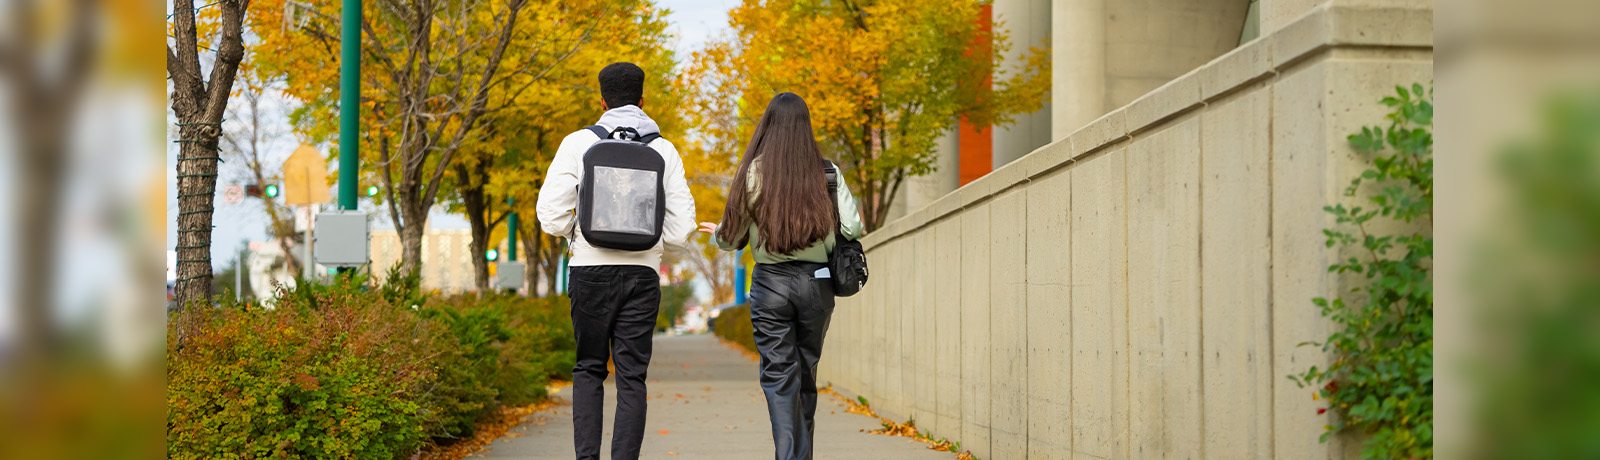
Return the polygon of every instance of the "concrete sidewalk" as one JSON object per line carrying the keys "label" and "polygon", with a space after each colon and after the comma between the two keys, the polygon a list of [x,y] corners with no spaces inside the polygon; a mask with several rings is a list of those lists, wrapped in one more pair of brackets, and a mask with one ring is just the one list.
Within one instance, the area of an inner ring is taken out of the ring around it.
{"label": "concrete sidewalk", "polygon": [[[760,459],[773,457],[773,446],[764,398],[757,380],[759,365],[709,335],[656,336],[649,382],[649,412],[641,459]],[[926,444],[903,437],[892,437],[861,432],[881,427],[875,419],[845,412],[845,406],[832,396],[819,395],[815,446],[817,459],[883,459],[887,460],[952,459],[956,454],[929,450]],[[472,458],[533,459],[574,459],[571,408],[565,403],[549,411],[529,415],[525,422]],[[609,443],[616,390],[608,379],[604,439]],[[570,387],[554,396],[570,397]],[[602,452],[601,458],[609,460],[609,445]]]}

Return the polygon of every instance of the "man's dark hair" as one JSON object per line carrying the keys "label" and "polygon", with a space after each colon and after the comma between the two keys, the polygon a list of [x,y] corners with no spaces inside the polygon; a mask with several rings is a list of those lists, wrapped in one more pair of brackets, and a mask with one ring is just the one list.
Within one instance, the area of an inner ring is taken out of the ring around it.
{"label": "man's dark hair", "polygon": [[616,108],[628,105],[639,106],[642,97],[645,75],[644,71],[635,64],[627,62],[616,62],[605,67],[598,73],[598,78],[602,97],[608,108]]}

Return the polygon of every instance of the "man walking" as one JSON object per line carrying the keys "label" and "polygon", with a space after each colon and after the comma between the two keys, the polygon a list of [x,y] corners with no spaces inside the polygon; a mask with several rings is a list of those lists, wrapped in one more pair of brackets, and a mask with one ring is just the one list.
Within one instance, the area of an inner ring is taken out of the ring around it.
{"label": "man walking", "polygon": [[[537,200],[537,214],[544,232],[571,240],[569,291],[577,349],[573,380],[573,408],[575,448],[578,460],[598,460],[603,426],[603,403],[608,354],[616,369],[617,402],[611,456],[614,460],[638,458],[644,431],[647,399],[646,376],[652,350],[652,334],[659,307],[659,268],[664,243],[682,248],[694,228],[694,202],[686,181],[681,158],[671,143],[660,137],[658,125],[642,110],[644,71],[632,63],[620,62],[606,66],[598,74],[604,112],[595,126],[567,135],[557,150]],[[605,159],[624,162],[624,166],[595,164]],[[627,169],[628,162],[639,162],[639,169]],[[655,154],[662,158],[640,158]]]}

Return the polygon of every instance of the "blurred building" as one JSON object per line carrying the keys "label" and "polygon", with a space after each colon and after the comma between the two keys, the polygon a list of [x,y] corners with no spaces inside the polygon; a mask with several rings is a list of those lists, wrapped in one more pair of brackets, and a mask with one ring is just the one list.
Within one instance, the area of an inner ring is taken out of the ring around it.
{"label": "blurred building", "polygon": [[940,139],[936,172],[911,179],[890,210],[891,221],[929,204],[965,184],[1069,134],[1105,114],[1257,37],[1262,29],[1279,27],[1320,3],[1314,0],[995,0],[975,20],[990,27],[997,24],[1008,32],[1011,48],[1004,53],[1002,67],[1009,75],[1021,69],[1029,48],[1051,46],[1052,82],[1050,100],[1037,112],[1017,116],[1012,123],[998,126],[972,126],[964,122],[947,130]]}
{"label": "blurred building", "polygon": [[[470,252],[471,235],[468,229],[447,230],[430,228],[425,230],[422,243],[421,283],[424,290],[452,293],[474,290],[474,278]],[[370,234],[370,249],[373,280],[382,281],[391,267],[400,262],[402,249],[398,233],[391,229],[373,229]]]}

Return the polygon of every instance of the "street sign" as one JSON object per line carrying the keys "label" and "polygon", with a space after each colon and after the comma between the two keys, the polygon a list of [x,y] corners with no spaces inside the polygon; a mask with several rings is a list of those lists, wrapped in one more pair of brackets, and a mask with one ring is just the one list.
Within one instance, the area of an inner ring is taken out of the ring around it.
{"label": "street sign", "polygon": [[285,205],[304,205],[331,202],[331,196],[326,182],[328,174],[325,158],[312,146],[303,144],[293,152],[283,164]]}
{"label": "street sign", "polygon": [[242,203],[244,196],[244,191],[243,187],[237,184],[226,186],[223,193],[224,201],[229,204],[238,204]]}

